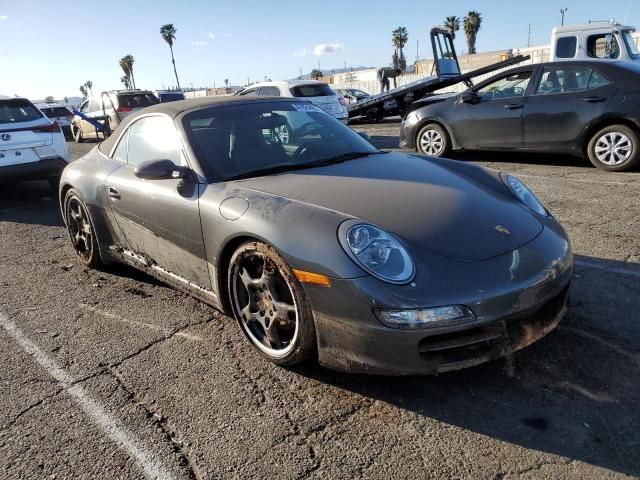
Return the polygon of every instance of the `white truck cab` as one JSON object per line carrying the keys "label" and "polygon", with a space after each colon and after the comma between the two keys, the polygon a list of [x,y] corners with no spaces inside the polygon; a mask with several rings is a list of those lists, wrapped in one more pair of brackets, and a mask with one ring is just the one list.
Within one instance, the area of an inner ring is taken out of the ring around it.
{"label": "white truck cab", "polygon": [[640,63],[640,52],[632,35],[635,30],[633,26],[624,26],[614,21],[606,21],[602,22],[593,22],[588,24],[563,26],[554,28],[552,32],[550,51],[550,61],[586,60],[623,61],[627,62]]}

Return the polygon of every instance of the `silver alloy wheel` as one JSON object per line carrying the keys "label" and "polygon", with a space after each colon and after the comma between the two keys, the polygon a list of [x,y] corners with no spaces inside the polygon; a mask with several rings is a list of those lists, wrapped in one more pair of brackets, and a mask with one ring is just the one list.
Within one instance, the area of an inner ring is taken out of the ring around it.
{"label": "silver alloy wheel", "polygon": [[234,264],[232,271],[232,298],[234,310],[244,330],[256,347],[269,356],[277,358],[283,358],[292,351],[295,346],[299,331],[299,317],[297,305],[291,287],[270,259],[262,253],[251,252]]}
{"label": "silver alloy wheel", "polygon": [[289,129],[286,125],[282,125],[275,128],[275,132],[278,136],[281,143],[284,144],[288,144],[290,141],[290,134]]}
{"label": "silver alloy wheel", "polygon": [[443,151],[444,145],[444,140],[441,134],[436,130],[431,129],[425,131],[420,138],[420,145],[421,151],[427,154],[435,156],[439,155]]}
{"label": "silver alloy wheel", "polygon": [[66,216],[67,229],[74,249],[78,255],[86,261],[91,258],[93,246],[92,237],[92,231],[90,221],[85,207],[77,197],[73,196],[67,201]]}
{"label": "silver alloy wheel", "polygon": [[609,132],[597,139],[594,147],[596,158],[605,165],[614,166],[622,164],[630,158],[633,150],[633,145],[629,137],[622,133],[618,132]]}

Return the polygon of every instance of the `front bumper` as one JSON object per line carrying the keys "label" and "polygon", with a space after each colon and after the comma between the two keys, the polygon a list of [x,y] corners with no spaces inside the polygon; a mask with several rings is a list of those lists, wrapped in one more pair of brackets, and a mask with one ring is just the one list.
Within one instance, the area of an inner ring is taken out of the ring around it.
{"label": "front bumper", "polygon": [[63,158],[59,157],[52,157],[33,162],[11,165],[0,166],[0,180],[36,180],[59,177],[67,164]]}
{"label": "front bumper", "polygon": [[[332,287],[306,286],[314,313],[320,363],[330,368],[347,372],[400,375],[440,373],[472,366],[512,353],[543,337],[556,326],[565,313],[567,294],[572,275],[573,261],[570,247],[559,225],[557,231],[547,228],[533,241],[513,252],[481,262],[471,263],[456,262],[442,258],[418,264],[415,281],[411,285],[397,286],[389,285],[371,277],[332,281]],[[396,309],[429,307],[454,304],[466,305],[477,315],[477,320],[464,324],[408,330],[390,328],[381,324],[372,312],[376,309]]]}

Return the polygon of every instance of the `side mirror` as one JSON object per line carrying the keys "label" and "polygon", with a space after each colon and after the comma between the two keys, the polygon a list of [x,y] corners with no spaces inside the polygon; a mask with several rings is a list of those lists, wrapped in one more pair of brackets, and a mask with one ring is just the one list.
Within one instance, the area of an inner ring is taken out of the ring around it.
{"label": "side mirror", "polygon": [[134,174],[139,178],[153,180],[176,178],[174,179],[181,179],[186,177],[189,170],[187,167],[177,166],[173,161],[166,159],[162,159],[160,160],[150,160],[142,163],[135,167]]}
{"label": "side mirror", "polygon": [[361,131],[357,132],[356,133],[368,142],[370,142],[370,136],[367,132]]}
{"label": "side mirror", "polygon": [[471,90],[466,90],[468,91],[463,92],[460,97],[460,102],[462,103],[473,104],[478,103],[480,98],[478,94],[475,92]]}

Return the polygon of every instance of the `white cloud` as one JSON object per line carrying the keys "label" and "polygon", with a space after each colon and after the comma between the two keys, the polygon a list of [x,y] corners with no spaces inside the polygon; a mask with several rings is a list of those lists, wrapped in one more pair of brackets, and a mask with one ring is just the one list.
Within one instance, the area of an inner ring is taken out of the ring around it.
{"label": "white cloud", "polygon": [[192,42],[192,46],[197,47],[207,46],[208,44],[209,43],[205,41],[201,41],[197,40]]}
{"label": "white cloud", "polygon": [[232,38],[233,35],[230,33],[225,33],[217,34],[212,32],[208,32],[208,36],[213,40],[223,38]]}
{"label": "white cloud", "polygon": [[332,44],[326,44],[324,43],[316,45],[313,50],[314,55],[319,56],[335,52],[343,48],[341,44],[336,42]]}
{"label": "white cloud", "polygon": [[301,49],[303,50],[298,50],[293,53],[293,56],[296,57],[305,57],[308,53],[307,49]]}
{"label": "white cloud", "polygon": [[3,21],[8,20],[9,17],[5,15],[0,15],[0,21]]}

